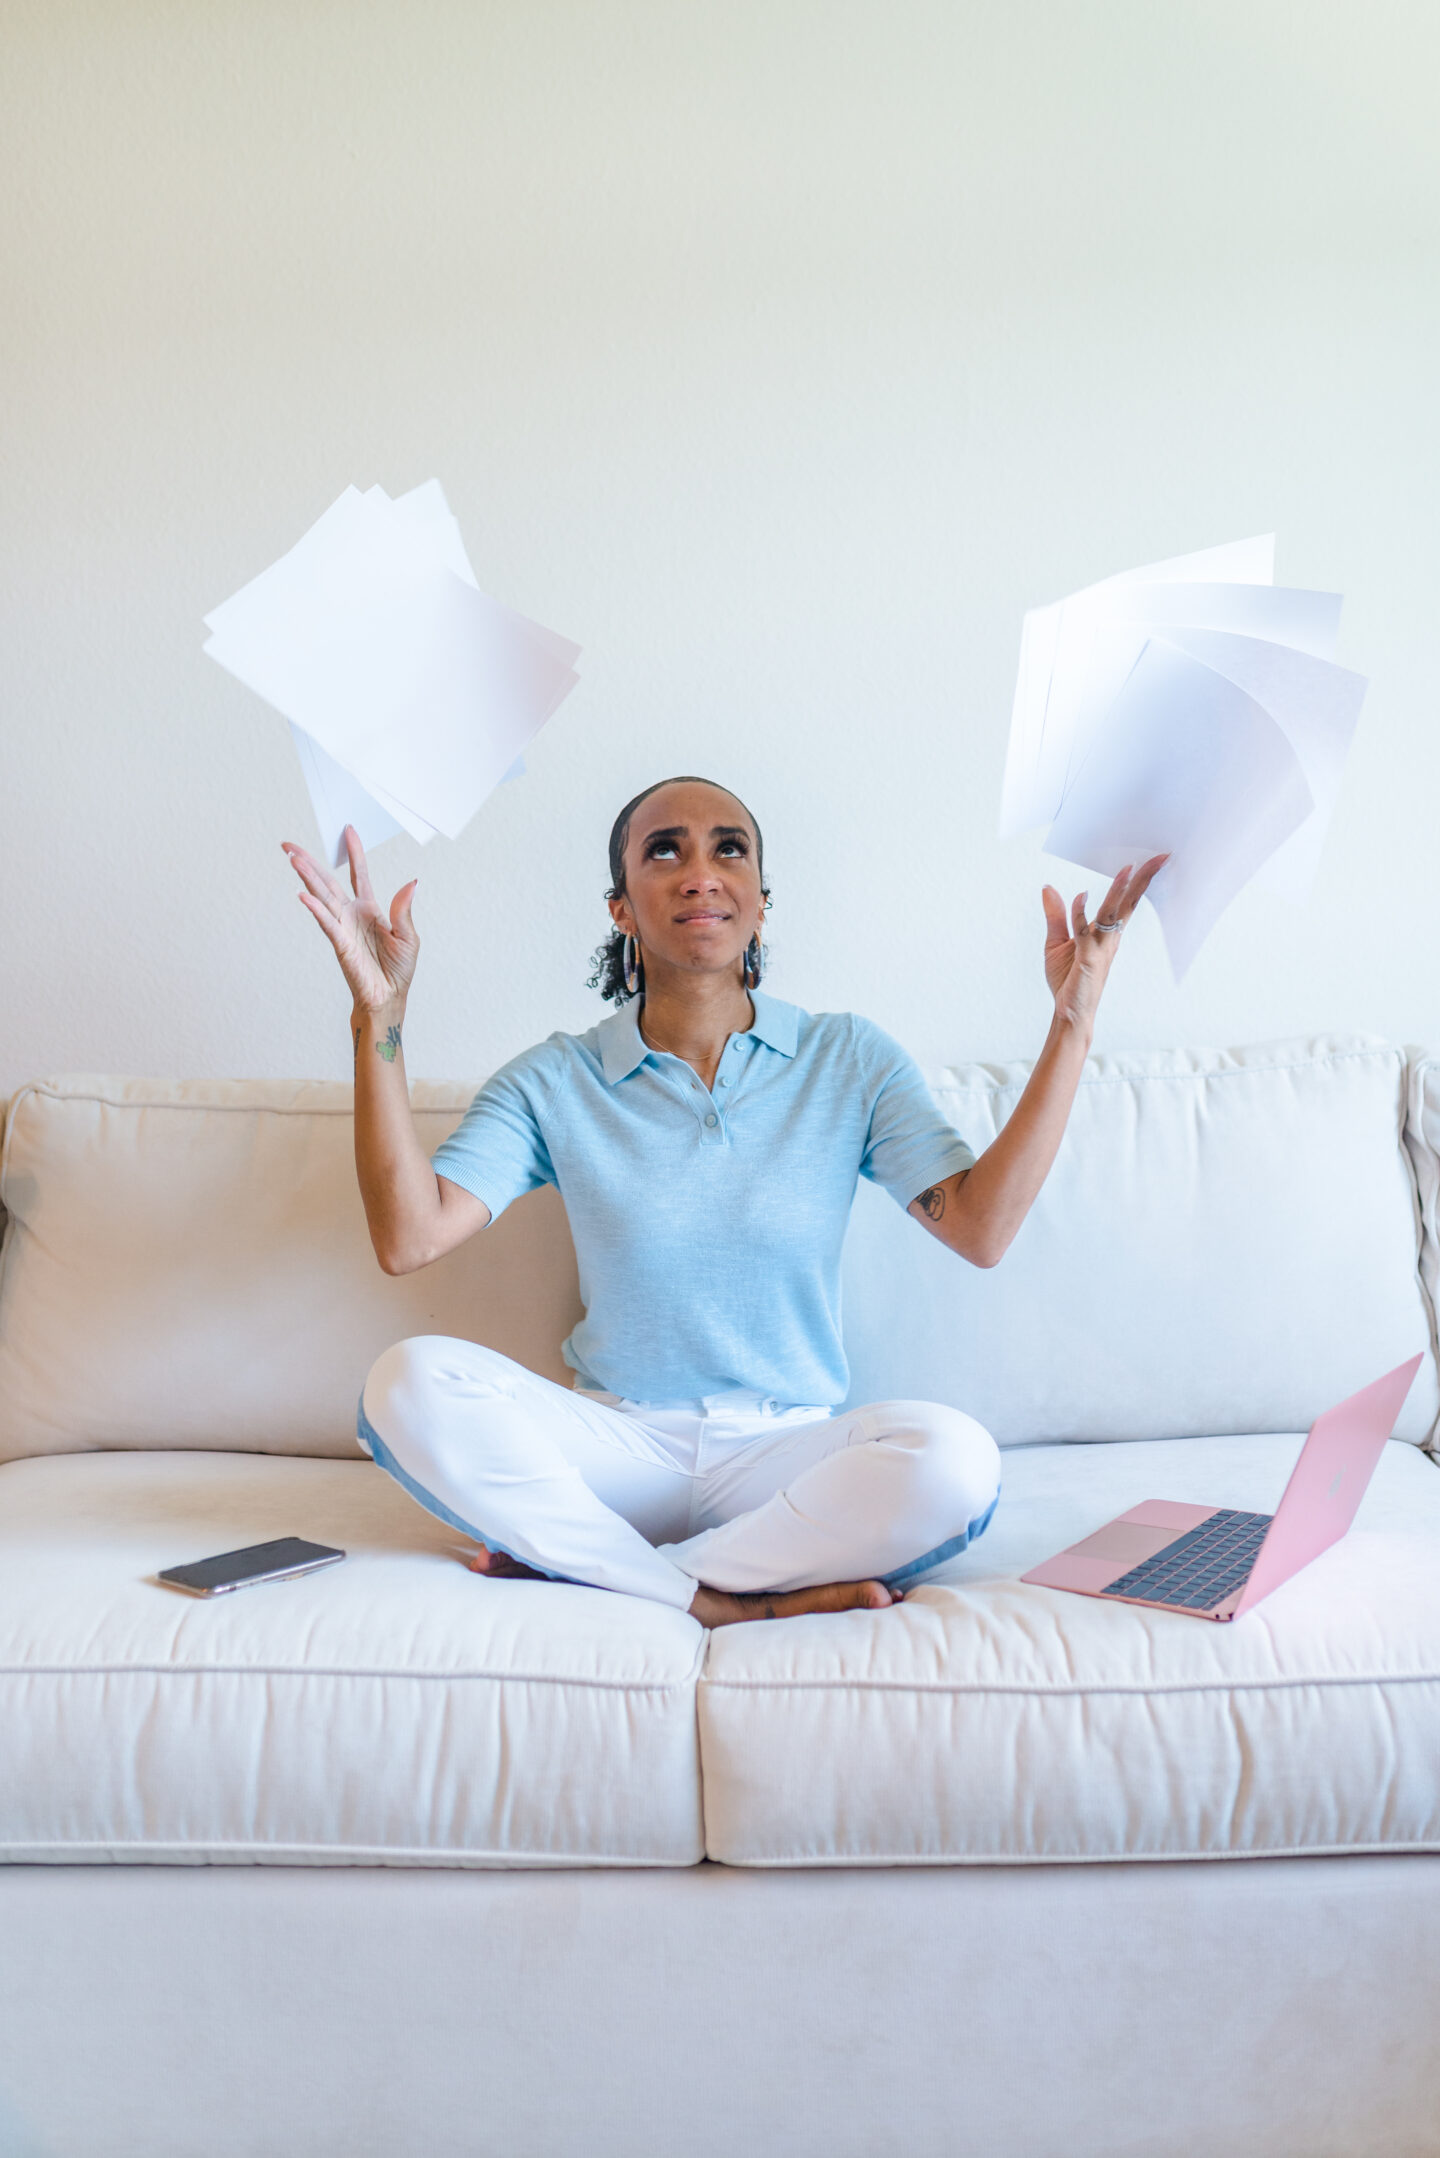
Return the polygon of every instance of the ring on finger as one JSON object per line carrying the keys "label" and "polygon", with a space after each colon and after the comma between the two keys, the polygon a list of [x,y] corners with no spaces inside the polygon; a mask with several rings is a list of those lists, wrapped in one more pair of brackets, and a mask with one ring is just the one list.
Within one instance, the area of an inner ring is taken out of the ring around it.
{"label": "ring on finger", "polygon": [[1097,919],[1091,926],[1096,932],[1118,932],[1124,929],[1124,920],[1104,921]]}

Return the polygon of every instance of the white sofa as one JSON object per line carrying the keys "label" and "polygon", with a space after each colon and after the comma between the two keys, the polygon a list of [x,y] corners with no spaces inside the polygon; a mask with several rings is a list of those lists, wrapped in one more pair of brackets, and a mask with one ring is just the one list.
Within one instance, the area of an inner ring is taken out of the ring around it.
{"label": "white sofa", "polygon": [[[392,1282],[372,1262],[351,1168],[348,1090],[328,1085],[65,1079],[22,1090],[6,1117],[0,1307],[0,2158],[388,2158],[443,2149],[549,2158],[872,2158],[1106,2158],[1440,2153],[1440,1546],[1435,1299],[1440,1267],[1440,1058],[1350,1039],[1094,1060],[1044,1197],[1000,1269],[972,1273],[862,1186],[845,1267],[854,1399],[923,1394],[969,1407],[1008,1448],[1002,1506],[988,1535],[893,1610],[705,1632],[682,1613],[572,1586],[481,1581],[455,1562],[460,1542],[361,1457],[352,1430],[360,1379],[382,1346],[412,1332],[471,1333],[557,1377],[576,1284],[562,1208],[539,1193],[443,1264]],[[1272,1508],[1312,1416],[1421,1347],[1427,1358],[1350,1537],[1230,1628],[1023,1586],[1024,1568],[1148,1495]],[[206,1605],[154,1585],[157,1567],[292,1531],[346,1547],[343,1567]],[[1002,1123],[1024,1072],[974,1066],[938,1075],[939,1098],[977,1146]],[[415,1088],[428,1144],[454,1124],[470,1087]]]}

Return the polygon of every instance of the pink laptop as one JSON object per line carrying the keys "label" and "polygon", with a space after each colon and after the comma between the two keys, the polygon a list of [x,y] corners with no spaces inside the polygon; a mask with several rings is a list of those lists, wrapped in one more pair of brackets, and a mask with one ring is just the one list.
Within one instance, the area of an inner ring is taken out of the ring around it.
{"label": "pink laptop", "polygon": [[1311,1428],[1274,1516],[1160,1500],[1144,1502],[1022,1577],[1023,1581],[1225,1621],[1241,1615],[1346,1535],[1423,1358],[1418,1355],[1320,1416]]}

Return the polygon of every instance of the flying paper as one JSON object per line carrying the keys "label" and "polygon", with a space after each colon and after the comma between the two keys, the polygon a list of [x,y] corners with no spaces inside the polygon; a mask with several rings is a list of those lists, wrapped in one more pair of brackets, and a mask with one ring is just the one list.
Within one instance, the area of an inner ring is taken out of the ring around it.
{"label": "flying paper", "polygon": [[206,616],[206,652],[288,718],[321,834],[324,857],[334,864],[344,861],[343,826],[354,824],[367,848],[405,830],[423,845],[439,831],[456,838],[499,781],[523,769],[522,750],[575,684],[579,647],[481,593],[438,480],[393,500],[380,488],[348,488],[286,555]]}
{"label": "flying paper", "polygon": [[1342,601],[1338,595],[1273,585],[1274,536],[1268,535],[1121,574],[1025,616],[1002,805],[1001,834],[1047,826],[1045,849],[1106,875],[1160,852],[1172,856],[1149,887],[1178,982],[1221,913],[1257,872],[1296,900],[1304,897],[1314,876],[1367,683],[1333,662]]}

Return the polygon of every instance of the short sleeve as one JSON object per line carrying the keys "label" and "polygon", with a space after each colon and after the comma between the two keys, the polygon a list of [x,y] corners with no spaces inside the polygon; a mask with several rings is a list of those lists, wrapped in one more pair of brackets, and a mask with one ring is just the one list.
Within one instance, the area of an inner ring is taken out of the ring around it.
{"label": "short sleeve", "polygon": [[481,1199],[494,1220],[523,1193],[556,1180],[540,1117],[560,1082],[560,1069],[548,1043],[520,1055],[487,1080],[475,1096],[456,1130],[443,1142],[431,1159],[435,1172]]}
{"label": "short sleeve", "polygon": [[874,1090],[867,1140],[860,1173],[885,1188],[903,1209],[930,1186],[974,1165],[975,1154],[954,1127],[942,1116],[917,1065],[900,1045],[869,1022],[857,1020],[857,1048]]}

